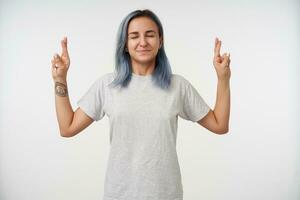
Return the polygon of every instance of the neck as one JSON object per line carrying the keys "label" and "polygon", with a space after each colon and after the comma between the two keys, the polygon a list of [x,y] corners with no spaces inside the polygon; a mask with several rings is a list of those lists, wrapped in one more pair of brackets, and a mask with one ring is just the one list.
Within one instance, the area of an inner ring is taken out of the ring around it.
{"label": "neck", "polygon": [[155,60],[149,63],[134,63],[136,62],[132,61],[132,72],[138,75],[148,75],[152,74],[155,68]]}

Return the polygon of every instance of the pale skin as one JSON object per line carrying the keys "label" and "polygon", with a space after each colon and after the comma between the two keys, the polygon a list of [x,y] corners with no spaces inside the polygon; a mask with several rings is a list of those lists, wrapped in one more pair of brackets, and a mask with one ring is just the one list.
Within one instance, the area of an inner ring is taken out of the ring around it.
{"label": "pale skin", "polygon": [[62,51],[61,55],[55,54],[52,60],[51,59],[52,65],[52,75],[55,85],[55,99],[57,118],[59,126],[60,132],[61,137],[70,137],[74,136],[79,133],[91,124],[94,120],[87,115],[78,107],[76,111],[74,112],[70,103],[70,102],[67,90],[67,72],[69,68],[70,64],[70,59],[67,46],[67,38],[65,37],[61,42]]}
{"label": "pale skin", "polygon": [[[162,44],[162,39],[159,35],[158,28],[154,22],[150,19],[146,17],[140,17],[133,19],[130,23],[128,27],[128,36],[126,46],[131,57],[132,69],[133,73],[140,75],[145,75],[152,74],[154,70],[155,66],[155,59],[158,51]],[[140,52],[144,50],[146,52]]]}
{"label": "pale skin", "polygon": [[[70,59],[67,46],[67,38],[65,37],[61,42],[62,51],[61,55],[55,54],[57,56],[52,58],[52,75],[55,85],[55,94],[56,110],[61,136],[66,137],[71,137],[79,133],[91,124],[94,121],[78,107],[74,113],[69,101],[66,78],[70,63]],[[131,21],[128,27],[128,36],[126,44],[127,50],[131,57],[132,69],[133,73],[140,75],[147,75],[153,73],[155,66],[155,60],[158,50],[162,45],[163,39],[159,35],[158,27],[156,25],[152,20],[146,17],[138,17]],[[218,77],[217,98],[214,110],[210,110],[207,115],[197,122],[199,124],[214,133],[219,134],[223,134],[228,132],[228,128],[230,104],[230,91],[229,87],[230,71],[229,65],[230,63],[230,55],[223,54],[222,56],[220,55],[221,41],[216,38],[213,63]]]}
{"label": "pale skin", "polygon": [[220,54],[221,42],[217,37],[215,41],[213,64],[217,74],[218,79],[217,88],[217,95],[216,102],[214,110],[210,110],[205,117],[198,121],[198,125],[199,124],[211,131],[218,134],[226,134],[229,130],[229,126],[230,104],[230,78],[231,74],[230,67],[230,54],[225,53],[221,56]]}

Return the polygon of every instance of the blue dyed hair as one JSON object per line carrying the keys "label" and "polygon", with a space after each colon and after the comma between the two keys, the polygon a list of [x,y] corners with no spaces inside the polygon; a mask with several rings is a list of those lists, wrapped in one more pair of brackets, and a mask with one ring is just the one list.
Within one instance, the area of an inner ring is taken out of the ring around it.
{"label": "blue dyed hair", "polygon": [[128,27],[131,20],[138,17],[148,17],[155,22],[158,28],[159,32],[159,36],[162,40],[162,44],[156,56],[155,68],[153,73],[152,80],[156,86],[161,87],[159,88],[165,89],[169,88],[171,82],[172,70],[165,52],[164,47],[163,27],[158,17],[149,9],[144,10],[136,10],[128,14],[122,21],[119,27],[117,36],[117,40],[115,56],[115,77],[112,83],[115,87],[116,86],[126,87],[131,80],[132,72],[131,59],[129,53],[125,51],[127,41],[128,33]]}

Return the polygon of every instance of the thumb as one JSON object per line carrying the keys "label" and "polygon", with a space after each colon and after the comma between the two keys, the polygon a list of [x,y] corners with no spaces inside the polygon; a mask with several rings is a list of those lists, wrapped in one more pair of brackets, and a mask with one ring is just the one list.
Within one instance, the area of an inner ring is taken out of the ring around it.
{"label": "thumb", "polygon": [[63,63],[61,57],[57,54],[55,54],[54,59],[55,63],[58,64],[58,67],[63,67]]}

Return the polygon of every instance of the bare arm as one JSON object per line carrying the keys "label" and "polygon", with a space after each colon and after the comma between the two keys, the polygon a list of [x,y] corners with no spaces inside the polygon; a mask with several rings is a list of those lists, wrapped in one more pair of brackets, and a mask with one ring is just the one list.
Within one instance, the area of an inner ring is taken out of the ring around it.
{"label": "bare arm", "polygon": [[59,126],[59,128],[61,136],[65,136],[64,137],[68,135],[68,130],[72,122],[74,113],[70,103],[68,92],[67,83],[66,81],[56,81],[55,84],[55,97],[56,113]]}
{"label": "bare arm", "polygon": [[229,128],[229,124],[230,106],[230,91],[229,80],[219,80],[217,85],[217,96],[215,108],[214,107],[214,112],[217,123],[218,124],[220,128],[226,132],[228,132]]}
{"label": "bare arm", "polygon": [[217,96],[215,107],[213,111],[211,109],[205,117],[198,121],[198,125],[199,124],[211,131],[218,134],[224,134],[228,132],[229,130],[229,125],[230,105],[230,92],[229,81],[221,82],[223,81],[218,81]]}
{"label": "bare arm", "polygon": [[229,126],[230,104],[230,79],[231,73],[229,65],[230,65],[230,55],[224,54],[221,57],[220,53],[221,41],[216,38],[215,43],[215,47],[214,66],[216,70],[218,78],[217,89],[217,96],[214,111],[210,110],[208,114],[205,117],[198,121],[199,124],[216,133],[221,134],[227,133],[229,130]]}
{"label": "bare arm", "polygon": [[67,38],[63,38],[65,39],[61,41],[62,48],[62,52],[61,57],[56,53],[52,61],[52,74],[54,82],[55,96],[55,100],[57,120],[59,125],[60,135],[64,137],[71,137],[75,135],[84,129],[92,123],[93,119],[88,116],[79,108],[74,112],[70,103],[68,90],[66,78],[68,69],[70,64],[70,60],[67,48]]}
{"label": "bare arm", "polygon": [[67,84],[66,81],[61,81],[59,82],[55,82],[55,96],[56,112],[61,136],[64,137],[71,137],[77,134],[83,130],[91,124],[94,120],[87,115],[78,107],[76,111],[74,112],[71,106],[68,94]]}

